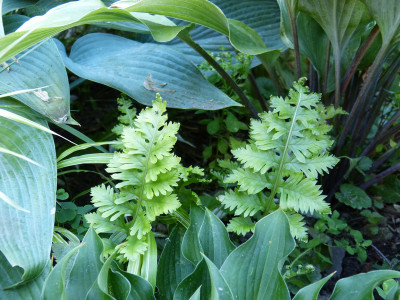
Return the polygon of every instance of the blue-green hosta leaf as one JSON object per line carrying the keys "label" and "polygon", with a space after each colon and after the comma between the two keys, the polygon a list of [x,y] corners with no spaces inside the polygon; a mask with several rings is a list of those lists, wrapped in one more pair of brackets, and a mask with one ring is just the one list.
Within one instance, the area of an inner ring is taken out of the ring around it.
{"label": "blue-green hosta leaf", "polygon": [[205,261],[206,261],[208,269],[210,274],[211,282],[211,299],[226,300],[233,300],[234,298],[231,289],[222,275],[220,271],[217,267],[207,256],[203,255]]}
{"label": "blue-green hosta leaf", "polygon": [[220,197],[220,199],[225,207],[226,208],[234,211],[235,215],[245,215],[243,217],[252,216],[259,211],[262,211],[264,208],[264,206],[258,195],[249,195],[244,192],[229,190],[224,195]]}
{"label": "blue-green hosta leaf", "polygon": [[108,22],[133,22],[146,25],[157,41],[164,42],[170,40],[176,36],[184,27],[170,26],[165,23],[172,23],[161,16],[153,17],[146,14],[133,14],[121,9],[112,9],[108,8],[99,0],[82,0],[66,3],[55,7],[42,16],[34,17],[23,25],[17,31],[0,38],[0,63],[4,62],[26,49],[47,38],[51,37],[57,33],[74,26],[91,23]]}
{"label": "blue-green hosta leaf", "polygon": [[172,300],[172,298],[176,288],[181,281],[194,270],[194,266],[182,255],[181,247],[185,231],[178,223],[172,231],[167,241],[160,258],[158,266],[157,279],[157,285],[160,297],[161,299]]}
{"label": "blue-green hosta leaf", "polygon": [[[212,0],[211,2],[218,6],[228,18],[240,21],[244,23],[257,32],[269,49],[279,49],[285,47],[280,38],[279,29],[280,16],[279,18],[279,7],[275,0],[247,0],[243,1],[227,0]],[[225,36],[216,31],[204,26],[196,26],[190,33],[193,40],[200,45],[207,51],[216,53],[221,51],[221,47],[230,51],[231,45]],[[168,43],[177,48],[195,63],[200,64],[204,59],[199,55],[189,46],[178,39],[175,39]],[[183,21],[177,21],[176,24],[182,25],[187,23]]]}
{"label": "blue-green hosta leaf", "polygon": [[194,271],[181,281],[177,287],[174,293],[173,300],[184,300],[189,299],[200,287],[200,295],[201,293],[200,299],[206,300],[210,299],[211,293],[211,282],[207,265],[203,258],[197,265]]}
{"label": "blue-green hosta leaf", "polygon": [[138,2],[134,0],[122,0],[112,5],[114,6],[124,8],[130,11],[145,12],[163,15],[202,25],[212,29],[229,37],[231,44],[237,49],[242,52],[253,55],[263,53],[268,51],[263,41],[258,34],[243,23],[231,19],[227,19],[221,10],[211,2],[204,0],[194,0],[190,1],[182,0],[166,0],[162,1],[154,0],[146,0]]}
{"label": "blue-green hosta leaf", "polygon": [[235,248],[233,244],[230,240],[225,226],[220,219],[207,209],[206,210],[203,223],[200,230],[198,234],[201,246],[202,246],[203,254],[207,256],[219,269],[226,258]]}
{"label": "blue-green hosta leaf", "polygon": [[87,232],[82,242],[84,245],[80,248],[76,257],[67,283],[67,287],[66,291],[68,299],[84,299],[93,284],[96,280],[102,266],[102,263],[100,259],[103,249],[103,245],[101,240],[92,227]]}
{"label": "blue-green hosta leaf", "polygon": [[20,280],[23,273],[22,269],[18,267],[12,267],[2,253],[0,251],[0,299],[11,299],[15,300],[36,299],[40,299],[42,287],[49,272],[50,268],[50,261],[49,259],[48,264],[40,276],[29,282],[23,285],[16,288],[10,289],[4,289],[12,285]]}
{"label": "blue-green hosta leaf", "polygon": [[[54,42],[50,40],[35,48],[29,49],[19,55],[19,63],[15,63],[10,67],[9,71],[0,68],[0,85],[0,93],[6,93],[18,90],[40,88],[42,89],[26,93],[15,95],[13,97],[40,113],[58,123],[71,122],[69,102],[70,100],[68,78],[62,59]],[[12,23],[21,23],[27,19],[23,16],[13,17]],[[11,27],[16,26],[11,24]]]}
{"label": "blue-green hosta leaf", "polygon": [[254,232],[255,225],[250,218],[251,217],[236,217],[232,218],[227,226],[227,230],[230,232],[234,232],[239,235],[243,235],[243,236],[249,232]]}
{"label": "blue-green hosta leaf", "polygon": [[25,8],[34,4],[38,1],[36,0],[3,0],[2,9],[2,13],[3,15],[11,11],[23,8]]}
{"label": "blue-green hosta leaf", "polygon": [[320,291],[324,285],[334,274],[335,273],[332,273],[324,278],[307,286],[303,288],[298,291],[293,299],[294,300],[317,300]]}
{"label": "blue-green hosta leaf", "polygon": [[389,279],[396,278],[400,278],[400,272],[391,270],[379,270],[377,271],[372,271],[368,273],[363,273],[359,274],[339,280],[336,284],[332,295],[328,300],[342,300],[340,299],[356,300],[360,299],[367,300],[374,300],[373,292],[376,286],[383,281]]}
{"label": "blue-green hosta leaf", "polygon": [[205,217],[205,212],[200,208],[196,206],[192,206],[190,210],[190,225],[185,234],[182,243],[182,253],[184,257],[195,265],[197,265],[202,259],[201,252],[203,252],[202,246],[201,246],[198,233],[199,233]]}
{"label": "blue-green hosta leaf", "polygon": [[42,296],[41,299],[45,300],[49,300],[57,298],[59,299],[66,300],[67,298],[65,284],[66,286],[67,272],[67,268],[70,261],[72,257],[84,244],[80,244],[73,249],[60,260],[57,264],[51,271],[49,275],[46,279],[42,292]]}
{"label": "blue-green hosta leaf", "polygon": [[288,222],[286,217],[282,211],[278,210],[259,221],[256,225],[254,234],[248,241],[237,248],[228,256],[221,268],[221,273],[230,287],[233,293],[234,299],[290,299],[289,291],[280,272],[282,262],[290,253],[294,248],[295,244],[290,232]]}
{"label": "blue-green hosta leaf", "polygon": [[[38,166],[14,156],[0,153],[0,191],[6,195],[10,200],[28,212],[19,210],[0,200],[0,210],[2,214],[0,221],[0,248],[12,266],[21,266],[24,270],[23,280],[29,280],[39,275],[47,264],[51,246],[55,211],[56,187],[55,150],[53,139],[50,134],[29,126],[0,117],[0,146],[28,157],[41,165]],[[27,118],[46,127],[46,122],[34,116],[34,112],[26,106],[11,100],[1,100],[2,108]]]}
{"label": "blue-green hosta leaf", "polygon": [[154,99],[156,93],[160,93],[164,101],[168,103],[168,107],[182,108],[219,109],[225,107],[239,105],[212,85],[205,79],[197,68],[180,53],[164,45],[152,44],[144,44],[117,36],[108,34],[97,33],[84,36],[74,44],[69,57],[63,52],[65,64],[70,70],[79,76],[104,84],[122,91],[144,105],[151,105],[151,100]]}
{"label": "blue-green hosta leaf", "polygon": [[400,41],[400,2],[396,0],[388,0],[381,3],[376,1],[370,0],[361,0],[367,7],[369,11],[378,24],[379,28],[382,33],[383,41],[384,44],[391,44],[394,49]]}

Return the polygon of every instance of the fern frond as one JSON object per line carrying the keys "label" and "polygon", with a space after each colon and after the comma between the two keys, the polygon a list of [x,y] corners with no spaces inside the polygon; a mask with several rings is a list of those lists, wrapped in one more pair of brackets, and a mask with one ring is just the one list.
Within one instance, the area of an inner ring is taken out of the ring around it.
{"label": "fern frond", "polygon": [[249,195],[243,192],[229,190],[223,195],[219,197],[220,202],[221,201],[225,208],[229,209],[235,213],[235,215],[243,215],[244,217],[251,216],[258,212],[263,210],[265,203],[260,199],[260,195]]}
{"label": "fern frond", "polygon": [[254,232],[255,226],[255,225],[251,220],[249,217],[243,218],[245,217],[235,217],[230,220],[230,221],[227,226],[228,233],[229,232],[233,232],[239,235],[243,235],[243,236],[249,232]]}
{"label": "fern frond", "polygon": [[302,163],[293,158],[285,163],[285,167],[287,172],[283,173],[283,176],[287,176],[292,173],[303,172],[307,178],[316,178],[320,175],[323,175],[324,172],[328,173],[330,168],[332,168],[336,165],[339,160],[332,155],[321,155],[311,158],[305,158],[305,161]]}
{"label": "fern frond", "polygon": [[[125,125],[121,133],[122,151],[115,153],[106,170],[110,173],[112,178],[119,181],[116,185],[120,192],[115,192],[112,188],[103,186],[92,188],[92,201],[98,209],[96,214],[87,216],[87,220],[93,224],[96,230],[102,230],[102,232],[113,232],[122,229],[128,235],[127,246],[121,251],[128,260],[141,253],[138,249],[143,249],[142,240],[151,230],[151,223],[160,215],[172,212],[182,205],[173,191],[178,184],[182,172],[187,178],[196,173],[203,174],[200,168],[194,168],[187,170],[180,165],[180,158],[173,154],[172,150],[177,140],[176,135],[180,125],[176,123],[167,122],[166,104],[157,94],[157,100],[153,102],[153,106],[142,110],[136,118],[128,120],[128,116],[133,117],[133,112],[128,103],[123,101],[120,104],[120,110],[126,115],[120,121]],[[118,223],[118,227],[112,226]]]}
{"label": "fern frond", "polygon": [[[333,143],[328,134],[331,127],[325,121],[341,111],[326,110],[323,105],[319,103],[320,95],[310,92],[304,84],[306,79],[302,78],[292,87],[287,98],[271,97],[271,110],[260,114],[260,120],[252,120],[250,128],[250,140],[248,145],[232,151],[234,157],[240,164],[224,179],[224,183],[239,183],[235,191],[226,193],[223,204],[239,215],[260,210],[268,212],[273,207],[275,198],[278,198],[281,208],[303,213],[312,213],[316,212],[327,213],[330,209],[324,198],[316,181],[317,177],[330,169],[339,161],[327,152]],[[253,199],[267,188],[271,189],[268,198],[263,204],[263,208],[252,206],[251,200],[247,199],[243,193],[247,193]],[[300,230],[303,225],[298,219],[294,218],[298,227],[295,236],[302,239],[305,232]],[[240,198],[236,195],[241,191]]]}
{"label": "fern frond", "polygon": [[303,216],[299,214],[292,211],[285,211],[285,214],[288,220],[289,225],[292,236],[299,240],[302,240],[303,242],[307,242],[308,238],[307,234],[307,230],[305,226],[305,222],[303,220]]}
{"label": "fern frond", "polygon": [[246,145],[246,147],[237,149],[232,151],[232,154],[242,163],[244,168],[250,168],[254,170],[254,172],[258,172],[264,174],[272,168],[276,168],[278,166],[278,162],[276,160],[276,155],[269,151],[264,151],[258,150],[255,145]]}
{"label": "fern frond", "polygon": [[263,190],[267,187],[272,187],[268,180],[267,175],[265,174],[256,173],[249,169],[244,169],[240,168],[236,170],[233,170],[232,174],[228,176],[225,180],[226,183],[233,183],[240,182],[240,186],[239,191],[245,191],[249,194],[256,194]]}
{"label": "fern frond", "polygon": [[317,212],[326,213],[330,213],[330,209],[328,204],[324,200],[325,196],[321,195],[320,186],[316,184],[316,180],[310,178],[306,178],[300,173],[296,173],[291,175],[284,181],[280,181],[278,188],[278,192],[280,195],[280,206],[286,210],[290,209],[304,213],[312,213]]}
{"label": "fern frond", "polygon": [[108,219],[107,218],[103,218],[100,213],[96,212],[92,213],[90,213],[85,215],[85,220],[93,226],[97,233],[109,233],[113,232],[117,230],[119,231],[128,233],[130,231],[126,228],[125,223],[122,219],[118,219],[112,222]]}
{"label": "fern frond", "polygon": [[131,225],[130,230],[130,235],[133,236],[137,236],[137,237],[140,241],[144,235],[151,231],[151,222],[143,210],[141,206],[140,207],[138,206],[136,213],[137,214],[132,217],[134,218],[129,224]]}
{"label": "fern frond", "polygon": [[146,252],[147,248],[147,243],[142,240],[141,240],[134,236],[129,236],[127,239],[126,244],[120,250],[120,252],[126,260],[131,261],[136,261],[139,257],[139,256],[144,254]]}

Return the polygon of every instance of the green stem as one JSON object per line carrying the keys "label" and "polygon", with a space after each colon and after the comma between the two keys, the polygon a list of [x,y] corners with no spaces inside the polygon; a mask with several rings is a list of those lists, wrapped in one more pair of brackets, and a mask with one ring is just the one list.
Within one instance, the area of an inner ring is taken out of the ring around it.
{"label": "green stem", "polygon": [[296,257],[292,262],[290,265],[290,268],[293,268],[294,264],[302,257],[308,253],[313,249],[311,248],[309,248],[303,252]]}
{"label": "green stem", "polygon": [[211,66],[215,68],[215,69],[227,83],[236,93],[243,102],[245,106],[249,109],[252,117],[259,120],[258,112],[254,106],[240,88],[236,83],[222,67],[203,49],[200,45],[193,41],[189,33],[190,32],[182,31],[177,35],[181,40],[187,44],[203,57]]}
{"label": "green stem", "polygon": [[293,44],[294,48],[296,65],[297,78],[298,80],[301,76],[301,70],[300,55],[298,37],[296,22],[292,7],[290,7],[289,2],[289,0],[285,0],[285,3],[288,11],[291,27],[293,40]]}

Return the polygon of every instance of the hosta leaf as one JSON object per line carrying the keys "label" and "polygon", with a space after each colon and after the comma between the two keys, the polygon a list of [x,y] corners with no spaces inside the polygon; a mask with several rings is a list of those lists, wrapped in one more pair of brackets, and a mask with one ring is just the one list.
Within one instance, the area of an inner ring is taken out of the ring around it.
{"label": "hosta leaf", "polygon": [[286,258],[294,248],[295,244],[291,235],[286,217],[282,211],[278,210],[259,221],[256,225],[254,234],[248,241],[237,248],[228,256],[221,268],[221,273],[230,287],[235,299],[290,299],[289,291],[280,272],[282,260]]}
{"label": "hosta leaf", "polygon": [[61,300],[66,300],[67,298],[65,286],[66,286],[67,272],[67,268],[70,261],[73,256],[84,244],[80,244],[63,257],[52,270],[46,280],[42,291],[42,295],[41,299],[46,300],[50,300],[56,298],[63,299]]}
{"label": "hosta leaf", "polygon": [[320,291],[324,285],[334,274],[335,273],[332,273],[324,278],[307,286],[303,288],[298,291],[293,299],[294,300],[317,300]]}
{"label": "hosta leaf", "polygon": [[178,32],[185,27],[165,26],[166,22],[172,22],[160,17],[152,17],[147,14],[132,14],[124,10],[118,9],[109,9],[99,0],[81,0],[67,3],[55,7],[42,16],[32,18],[15,32],[11,33],[4,37],[0,38],[0,63],[6,61],[22,51],[30,47],[44,39],[48,38],[59,32],[71,27],[89,23],[108,22],[134,22],[148,26],[155,39],[161,42],[167,41],[175,37]]}
{"label": "hosta leaf", "polygon": [[214,264],[219,268],[225,260],[228,255],[235,249],[235,247],[229,238],[228,233],[222,221],[211,212],[207,208],[206,210],[203,223],[199,232],[198,233],[199,239],[203,250],[203,254],[207,256],[212,262]]}
{"label": "hosta leaf", "polygon": [[[24,89],[43,88],[39,90],[15,95],[12,97],[17,99],[38,112],[58,123],[75,123],[70,118],[70,109],[69,104],[70,100],[68,79],[66,71],[61,57],[56,46],[51,39],[36,48],[29,49],[19,55],[19,63],[15,63],[10,67],[9,72],[0,67],[0,81],[0,93],[6,93]],[[14,22],[20,23],[26,20],[26,17],[20,15],[16,20],[14,15]]]}
{"label": "hosta leaf", "polygon": [[181,247],[185,231],[180,225],[176,225],[172,231],[167,241],[160,258],[158,266],[157,279],[157,285],[160,297],[167,300],[172,300],[172,298],[176,288],[181,281],[194,270],[194,266],[182,255]]}
{"label": "hosta leaf", "polygon": [[145,12],[167,16],[202,25],[208,27],[229,37],[230,41],[235,48],[242,52],[255,55],[268,51],[262,39],[253,30],[249,28],[243,23],[239,23],[227,18],[219,8],[209,1],[203,0],[194,0],[190,1],[182,0],[165,0],[161,1],[155,0],[145,0],[138,2],[130,0],[122,0],[113,4],[113,6],[124,8],[130,11]]}
{"label": "hosta leaf", "polygon": [[226,281],[222,275],[220,271],[214,263],[204,255],[203,256],[205,261],[206,261],[208,269],[210,274],[211,282],[211,299],[228,300],[233,300],[234,298],[232,294],[232,292]]}
{"label": "hosta leaf", "polygon": [[388,0],[382,3],[376,1],[370,0],[361,0],[367,7],[369,11],[378,24],[379,28],[382,33],[383,39],[383,43],[387,44],[391,44],[393,47],[400,42],[400,5],[399,1],[395,0]]}
{"label": "hosta leaf", "polygon": [[180,53],[164,45],[154,44],[144,44],[113,35],[100,33],[85,35],[74,44],[69,57],[63,52],[64,60],[67,67],[78,76],[107,85],[120,90],[129,95],[139,102],[149,106],[156,93],[160,93],[163,99],[167,101],[169,107],[184,108],[219,109],[225,107],[239,105],[209,83],[195,66]]}
{"label": "hosta leaf", "polygon": [[2,7],[2,13],[3,15],[11,11],[27,7],[28,6],[30,6],[36,3],[38,1],[36,0],[4,0],[6,1],[1,1],[3,2]]}
{"label": "hosta leaf", "polygon": [[204,221],[205,213],[200,207],[192,206],[190,210],[190,225],[185,234],[182,243],[182,252],[184,257],[195,265],[197,265],[202,259],[201,252],[203,252],[202,246],[201,246],[198,234]]}
{"label": "hosta leaf", "polygon": [[48,275],[50,268],[50,261],[49,259],[48,264],[40,276],[33,280],[19,287],[11,289],[4,289],[12,285],[20,280],[23,274],[23,270],[18,267],[12,267],[8,262],[2,253],[0,251],[0,299],[11,299],[15,300],[36,299],[40,299],[42,288],[44,284],[45,280]]}
{"label": "hosta leaf", "polygon": [[76,257],[67,283],[67,290],[66,290],[68,299],[74,299],[85,298],[92,285],[96,280],[103,264],[100,259],[103,249],[103,243],[92,227],[87,232],[82,242],[84,245],[80,248]]}
{"label": "hosta leaf", "polygon": [[[21,266],[24,270],[23,280],[32,279],[40,274],[48,262],[51,246],[55,210],[56,188],[55,148],[51,134],[23,124],[0,117],[0,146],[28,157],[42,166],[34,165],[17,157],[0,153],[0,191],[16,204],[30,213],[19,210],[0,200],[0,210],[2,214],[0,221],[0,249],[6,257],[11,265]],[[34,111],[14,101],[1,100],[4,109],[30,119],[46,127],[46,122],[34,116]]]}
{"label": "hosta leaf", "polygon": [[194,271],[179,283],[179,284],[175,291],[173,299],[176,300],[184,300],[189,299],[201,286],[200,293],[200,299],[205,300],[211,299],[211,282],[207,265],[203,258],[197,265]]}
{"label": "hosta leaf", "polygon": [[339,280],[336,284],[333,292],[329,300],[337,300],[346,299],[353,300],[359,299],[374,300],[373,291],[378,284],[385,280],[393,278],[400,278],[400,272],[391,270],[379,270],[377,271],[372,271],[368,273],[363,273],[359,274]]}

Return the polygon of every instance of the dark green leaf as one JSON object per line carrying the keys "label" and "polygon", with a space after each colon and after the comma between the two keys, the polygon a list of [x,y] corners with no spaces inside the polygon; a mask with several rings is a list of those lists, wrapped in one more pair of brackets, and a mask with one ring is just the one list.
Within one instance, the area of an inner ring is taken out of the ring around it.
{"label": "dark green leaf", "polygon": [[351,184],[342,184],[340,187],[340,192],[335,193],[336,198],[341,202],[353,208],[358,209],[368,208],[371,207],[372,203],[371,199],[365,191],[358,187]]}

